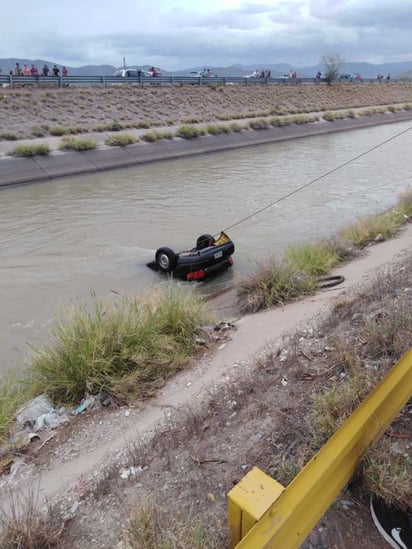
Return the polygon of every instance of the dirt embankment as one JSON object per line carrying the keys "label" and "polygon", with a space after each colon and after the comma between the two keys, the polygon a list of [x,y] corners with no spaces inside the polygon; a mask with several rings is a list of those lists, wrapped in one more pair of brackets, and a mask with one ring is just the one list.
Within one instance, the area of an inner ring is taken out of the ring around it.
{"label": "dirt embankment", "polygon": [[106,89],[73,87],[63,88],[40,88],[0,89],[0,140],[7,134],[13,134],[17,140],[51,135],[49,131],[58,126],[72,133],[87,133],[107,130],[115,122],[124,128],[149,128],[171,126],[188,123],[204,123],[255,117],[315,112],[376,106],[412,103],[412,83],[372,83],[346,84],[297,85],[293,84],[224,86],[189,86],[173,87],[147,86],[142,88],[135,86],[114,86]]}

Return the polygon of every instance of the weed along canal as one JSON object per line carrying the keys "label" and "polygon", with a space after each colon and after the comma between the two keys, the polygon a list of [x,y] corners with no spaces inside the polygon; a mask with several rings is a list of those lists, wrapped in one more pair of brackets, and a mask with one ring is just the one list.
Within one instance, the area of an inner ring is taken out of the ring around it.
{"label": "weed along canal", "polygon": [[379,145],[409,127],[410,121],[263,145],[76,177],[67,178],[0,190],[0,235],[1,247],[0,278],[1,306],[0,321],[1,373],[22,370],[31,346],[46,341],[55,316],[65,311],[71,303],[82,304],[90,301],[93,295],[102,298],[136,294],[167,282],[166,276],[147,267],[159,247],[168,247],[176,251],[193,248],[199,235],[206,234],[216,235],[226,228],[234,244],[233,265],[218,276],[201,282],[174,281],[205,295],[233,286],[237,280],[253,270],[256,262],[281,253],[286,246],[327,238],[362,216],[380,213],[395,204],[399,196],[412,182],[411,133],[407,132],[362,156],[361,153]]}

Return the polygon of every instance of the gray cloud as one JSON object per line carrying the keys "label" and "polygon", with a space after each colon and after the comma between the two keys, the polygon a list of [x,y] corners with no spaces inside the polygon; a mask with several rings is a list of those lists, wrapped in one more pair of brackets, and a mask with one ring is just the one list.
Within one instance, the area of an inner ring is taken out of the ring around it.
{"label": "gray cloud", "polygon": [[[224,1],[210,0],[205,4],[199,1],[196,6],[186,0],[155,0],[149,4],[146,0],[124,0],[118,6],[110,0],[89,0],[86,13],[83,0],[44,0],[36,5],[26,0],[3,0],[3,11],[9,15],[0,21],[0,32],[2,36],[2,57],[46,58],[66,65],[101,64],[121,65],[124,56],[129,64],[154,64],[168,70],[179,69],[197,65],[224,66],[236,63],[259,64],[285,62],[299,67],[317,63],[323,54],[333,51],[339,53],[348,61],[364,61],[375,62],[412,60],[412,46],[409,36],[412,20],[412,8],[409,0],[393,0],[390,4],[383,0],[284,0],[272,2],[250,0],[228,8]],[[20,25],[9,24],[17,19]]]}

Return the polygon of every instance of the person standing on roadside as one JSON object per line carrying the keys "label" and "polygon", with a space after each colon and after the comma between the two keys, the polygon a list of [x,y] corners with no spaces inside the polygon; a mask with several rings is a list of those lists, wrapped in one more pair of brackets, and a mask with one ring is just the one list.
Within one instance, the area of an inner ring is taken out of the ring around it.
{"label": "person standing on roadside", "polygon": [[63,65],[62,70],[62,76],[65,77],[68,75],[68,70],[65,65],[64,67]]}

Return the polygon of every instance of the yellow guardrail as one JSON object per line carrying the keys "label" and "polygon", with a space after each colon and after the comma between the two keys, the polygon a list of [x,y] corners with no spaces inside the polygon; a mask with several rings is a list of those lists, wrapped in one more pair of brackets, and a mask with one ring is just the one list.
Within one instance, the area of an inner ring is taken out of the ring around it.
{"label": "yellow guardrail", "polygon": [[262,472],[255,468],[228,493],[228,517],[232,532],[232,547],[239,549],[288,549],[299,548],[314,527],[350,479],[358,463],[373,440],[380,437],[412,396],[412,350],[409,350],[347,420],[285,489]]}

